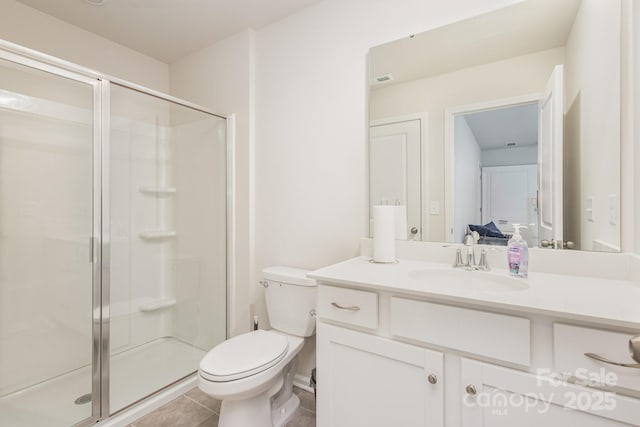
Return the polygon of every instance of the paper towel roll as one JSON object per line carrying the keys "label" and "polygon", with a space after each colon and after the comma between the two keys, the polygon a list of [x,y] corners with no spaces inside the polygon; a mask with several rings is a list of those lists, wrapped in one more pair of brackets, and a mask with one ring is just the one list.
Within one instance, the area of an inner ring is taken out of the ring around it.
{"label": "paper towel roll", "polygon": [[373,206],[374,229],[373,236],[373,260],[376,262],[395,262],[395,219],[396,211],[394,206]]}
{"label": "paper towel roll", "polygon": [[395,239],[400,240],[407,240],[407,210],[405,205],[395,205],[393,207],[395,211]]}

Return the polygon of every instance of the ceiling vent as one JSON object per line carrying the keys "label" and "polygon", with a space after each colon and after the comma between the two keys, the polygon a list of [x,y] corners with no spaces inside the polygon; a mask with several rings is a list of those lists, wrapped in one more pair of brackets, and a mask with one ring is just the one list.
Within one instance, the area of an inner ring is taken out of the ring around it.
{"label": "ceiling vent", "polygon": [[387,74],[383,75],[375,77],[375,84],[380,84],[392,81],[393,80],[394,80],[393,76],[390,74]]}

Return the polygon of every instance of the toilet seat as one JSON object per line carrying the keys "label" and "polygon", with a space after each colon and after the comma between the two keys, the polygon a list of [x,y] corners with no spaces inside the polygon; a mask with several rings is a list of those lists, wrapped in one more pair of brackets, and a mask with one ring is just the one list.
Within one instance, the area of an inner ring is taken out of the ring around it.
{"label": "toilet seat", "polygon": [[261,330],[251,332],[240,335],[223,342],[214,348],[200,361],[200,375],[207,380],[215,382],[226,382],[248,377],[266,370],[275,365],[286,356],[288,348],[288,340],[284,336]]}

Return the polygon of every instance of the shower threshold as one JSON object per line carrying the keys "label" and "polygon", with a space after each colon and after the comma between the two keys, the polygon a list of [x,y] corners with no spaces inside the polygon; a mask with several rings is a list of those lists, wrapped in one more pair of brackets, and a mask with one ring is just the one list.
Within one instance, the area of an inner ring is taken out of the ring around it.
{"label": "shower threshold", "polygon": [[[117,411],[149,395],[171,383],[197,370],[199,362],[206,352],[189,344],[172,337],[165,337],[113,355],[110,362],[110,404],[112,413]],[[83,404],[77,404],[76,400],[90,393],[91,366],[87,366],[10,394],[0,398],[0,426],[25,427],[67,427],[89,417],[91,413],[91,405],[88,401]]]}

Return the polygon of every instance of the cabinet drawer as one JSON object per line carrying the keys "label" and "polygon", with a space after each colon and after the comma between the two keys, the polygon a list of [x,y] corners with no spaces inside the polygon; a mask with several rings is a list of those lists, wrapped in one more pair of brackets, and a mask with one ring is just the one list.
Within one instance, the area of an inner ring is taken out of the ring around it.
{"label": "cabinet drawer", "polygon": [[378,295],[374,292],[370,292],[324,285],[320,285],[318,289],[318,314],[320,318],[331,320],[371,329],[377,329],[378,325]]}
{"label": "cabinet drawer", "polygon": [[620,427],[640,426],[640,400],[612,393],[604,393],[600,390],[588,388],[529,373],[462,358],[460,390],[462,397],[462,427],[475,427],[480,426],[495,427]]}
{"label": "cabinet drawer", "polygon": [[592,359],[584,354],[589,353],[594,354],[611,361],[626,364],[638,364],[629,355],[629,338],[640,334],[615,332],[571,325],[555,323],[553,327],[554,333],[554,364],[555,371],[571,375],[583,379],[599,382],[603,382],[609,385],[640,391],[640,368],[622,367]]}
{"label": "cabinet drawer", "polygon": [[530,323],[528,319],[493,313],[395,297],[391,297],[390,330],[393,335],[458,350],[526,366],[530,366]]}

